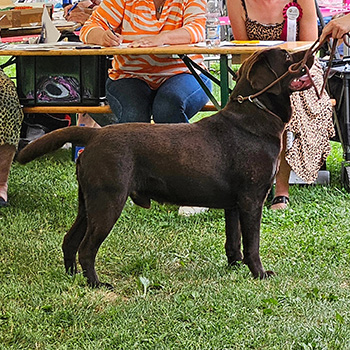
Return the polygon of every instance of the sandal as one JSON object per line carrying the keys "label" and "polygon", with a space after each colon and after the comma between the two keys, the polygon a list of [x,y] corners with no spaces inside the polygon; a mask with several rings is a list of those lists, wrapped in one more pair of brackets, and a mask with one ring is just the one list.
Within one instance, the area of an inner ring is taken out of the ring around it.
{"label": "sandal", "polygon": [[8,206],[8,202],[3,199],[5,198],[0,197],[0,208],[3,207],[4,207]]}
{"label": "sandal", "polygon": [[[286,208],[288,205],[289,201],[289,197],[285,196],[276,196],[272,201],[270,209],[275,210],[277,210],[286,209]],[[273,209],[272,206],[275,205],[278,204],[284,204],[286,205]]]}

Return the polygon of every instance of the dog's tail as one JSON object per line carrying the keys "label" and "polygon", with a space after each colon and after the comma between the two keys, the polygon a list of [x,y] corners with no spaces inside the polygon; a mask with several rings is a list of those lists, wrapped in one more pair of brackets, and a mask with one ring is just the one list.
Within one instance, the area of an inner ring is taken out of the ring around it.
{"label": "dog's tail", "polygon": [[25,147],[20,152],[17,156],[17,161],[22,164],[25,164],[35,159],[48,153],[56,150],[63,146],[65,143],[70,142],[84,146],[88,144],[90,139],[94,136],[98,129],[91,128],[87,127],[80,127],[74,126],[59,129],[49,133],[32,142]]}

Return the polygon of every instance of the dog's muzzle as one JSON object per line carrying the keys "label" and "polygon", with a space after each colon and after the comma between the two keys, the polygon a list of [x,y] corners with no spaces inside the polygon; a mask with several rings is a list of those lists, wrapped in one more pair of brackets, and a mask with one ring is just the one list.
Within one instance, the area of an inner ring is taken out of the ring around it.
{"label": "dog's muzzle", "polygon": [[310,75],[307,74],[300,77],[294,79],[290,82],[289,86],[290,90],[295,91],[301,91],[306,90],[312,87],[313,86],[312,77],[311,79]]}

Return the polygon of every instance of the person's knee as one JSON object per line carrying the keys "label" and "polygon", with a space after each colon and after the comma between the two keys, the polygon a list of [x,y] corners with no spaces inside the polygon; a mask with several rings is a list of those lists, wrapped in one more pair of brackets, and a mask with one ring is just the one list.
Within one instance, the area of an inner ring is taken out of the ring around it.
{"label": "person's knee", "polygon": [[106,95],[106,97],[113,113],[115,117],[116,123],[121,123],[122,107],[120,103],[117,98],[107,92]]}
{"label": "person's knee", "polygon": [[149,108],[146,106],[140,107],[140,104],[136,104],[124,105],[114,96],[107,93],[106,95],[112,111],[115,116],[117,123],[140,122],[150,122],[150,115]]}
{"label": "person's knee", "polygon": [[106,96],[111,108],[119,123],[136,122],[150,122],[151,116],[150,104],[149,97],[145,91],[143,83],[135,79],[123,79],[119,81],[108,81],[106,85]]}
{"label": "person's knee", "polygon": [[153,104],[153,120],[157,123],[187,123],[188,121],[185,111],[184,101],[177,95],[163,94],[159,92]]}

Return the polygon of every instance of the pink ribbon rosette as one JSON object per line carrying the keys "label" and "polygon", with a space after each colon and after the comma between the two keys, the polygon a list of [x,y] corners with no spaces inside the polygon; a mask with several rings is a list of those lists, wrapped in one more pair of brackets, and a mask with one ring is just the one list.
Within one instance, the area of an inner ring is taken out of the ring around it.
{"label": "pink ribbon rosette", "polygon": [[284,28],[283,29],[281,35],[281,40],[288,41],[296,41],[297,26],[297,22],[301,19],[303,14],[302,9],[298,3],[294,2],[289,2],[283,9],[283,16],[285,20]]}

